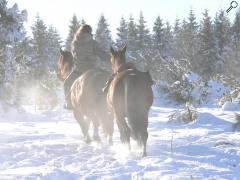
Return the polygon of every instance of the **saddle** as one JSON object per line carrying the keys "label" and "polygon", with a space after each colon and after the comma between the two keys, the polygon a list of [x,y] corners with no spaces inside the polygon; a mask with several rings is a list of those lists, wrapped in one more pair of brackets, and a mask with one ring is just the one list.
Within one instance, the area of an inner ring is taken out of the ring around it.
{"label": "saddle", "polygon": [[105,93],[107,92],[110,85],[112,81],[115,77],[116,75],[126,70],[131,70],[129,69],[134,70],[136,69],[133,63],[127,62],[129,63],[125,63],[121,65],[118,69],[116,73],[112,74],[112,75],[107,81],[103,89],[101,90]]}

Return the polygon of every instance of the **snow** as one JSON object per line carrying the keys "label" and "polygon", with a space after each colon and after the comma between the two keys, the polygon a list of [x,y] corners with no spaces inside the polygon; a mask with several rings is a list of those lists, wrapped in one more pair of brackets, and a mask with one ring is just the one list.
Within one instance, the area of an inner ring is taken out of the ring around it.
{"label": "snow", "polygon": [[209,81],[207,86],[205,86],[205,84],[201,77],[200,76],[192,72],[188,74],[185,74],[185,76],[189,82],[193,85],[193,89],[191,94],[194,100],[195,100],[199,101],[199,104],[208,105],[217,105],[220,98],[222,98],[224,94],[230,91],[232,89],[221,82],[217,80],[211,80]]}
{"label": "snow", "polygon": [[222,107],[223,110],[228,111],[233,111],[240,110],[240,102],[239,101],[235,101],[231,102],[228,101],[224,103]]}
{"label": "snow", "polygon": [[107,140],[103,138],[101,143],[94,142],[87,144],[83,143],[80,128],[74,119],[72,113],[59,107],[51,111],[39,111],[35,112],[33,108],[26,106],[24,114],[13,110],[7,113],[0,113],[0,179],[56,179],[61,180],[74,179],[166,179],[240,179],[240,142],[239,144],[240,133],[232,131],[234,120],[234,111],[225,111],[218,107],[206,107],[198,108],[198,119],[194,122],[189,124],[179,123],[168,123],[168,116],[181,107],[166,104],[155,102],[151,109],[149,123],[149,137],[147,149],[148,156],[142,159],[134,142],[131,153],[125,146],[120,143],[117,127],[115,127],[114,138],[114,144],[112,147],[108,145]]}

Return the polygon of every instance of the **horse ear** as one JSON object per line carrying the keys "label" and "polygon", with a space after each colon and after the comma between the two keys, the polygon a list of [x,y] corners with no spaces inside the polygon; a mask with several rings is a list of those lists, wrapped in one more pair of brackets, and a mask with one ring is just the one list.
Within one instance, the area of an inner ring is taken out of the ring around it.
{"label": "horse ear", "polygon": [[60,46],[59,51],[62,56],[64,52]]}
{"label": "horse ear", "polygon": [[113,55],[115,52],[112,46],[111,45],[110,50],[111,54]]}
{"label": "horse ear", "polygon": [[127,45],[125,44],[122,49],[121,52],[125,54],[126,53]]}

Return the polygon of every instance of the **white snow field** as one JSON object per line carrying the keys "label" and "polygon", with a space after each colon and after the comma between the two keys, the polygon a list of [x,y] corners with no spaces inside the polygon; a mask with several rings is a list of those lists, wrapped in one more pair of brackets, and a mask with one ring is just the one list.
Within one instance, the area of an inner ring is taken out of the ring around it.
{"label": "white snow field", "polygon": [[0,114],[0,179],[37,179],[50,180],[101,179],[117,179],[121,180],[130,179],[158,179],[162,180],[169,179],[207,179],[212,180],[229,179],[227,180],[240,179],[240,133],[232,131],[234,119],[234,111],[224,111],[221,107],[198,108],[199,113],[197,121],[190,124],[176,123],[167,123],[169,115],[174,111],[180,109],[178,106],[171,106],[166,103],[156,103],[151,109],[149,121],[149,136],[147,148],[148,156],[142,159],[137,149],[133,147],[131,153],[125,146],[120,144],[118,128],[115,125],[114,140],[114,144],[112,147],[108,145],[107,140],[103,138],[101,143],[92,142],[91,144],[87,144],[82,141],[82,135],[79,126],[73,117],[71,111],[67,111],[60,107],[51,111],[39,111],[35,112],[28,107],[24,113],[18,113],[14,111]]}

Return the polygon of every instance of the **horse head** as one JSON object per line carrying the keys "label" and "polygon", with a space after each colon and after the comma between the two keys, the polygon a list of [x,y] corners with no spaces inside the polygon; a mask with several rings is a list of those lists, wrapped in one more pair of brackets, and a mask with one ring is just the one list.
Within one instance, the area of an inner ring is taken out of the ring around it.
{"label": "horse head", "polygon": [[58,60],[58,66],[57,75],[60,80],[64,81],[68,76],[71,72],[74,64],[73,57],[72,53],[70,51],[64,50],[63,51],[60,47],[59,52],[60,52],[60,56]]}
{"label": "horse head", "polygon": [[126,50],[126,44],[124,47],[118,50],[114,50],[112,46],[110,49],[111,53],[111,61],[113,73],[117,73],[117,72],[121,65],[126,63],[126,54],[125,56]]}

